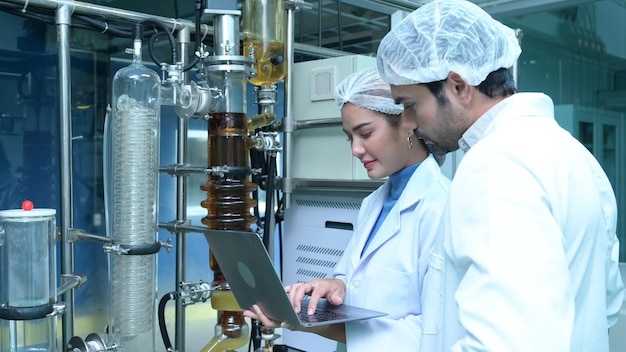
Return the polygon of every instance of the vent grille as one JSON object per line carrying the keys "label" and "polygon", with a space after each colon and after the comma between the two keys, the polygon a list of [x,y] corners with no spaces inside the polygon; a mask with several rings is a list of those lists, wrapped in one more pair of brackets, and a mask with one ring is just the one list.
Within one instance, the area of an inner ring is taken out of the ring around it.
{"label": "vent grille", "polygon": [[332,272],[338,261],[344,253],[343,249],[332,248],[328,247],[302,244],[296,246],[296,250],[302,254],[297,256],[296,261],[298,268],[296,271],[296,275],[300,277],[304,276],[312,279],[317,278],[319,279],[327,277],[328,273]]}
{"label": "vent grille", "polygon": [[356,210],[360,209],[360,203],[356,202],[347,202],[331,201],[309,200],[297,199],[296,204],[301,206],[312,207],[334,208],[337,209],[352,209]]}
{"label": "vent grille", "polygon": [[326,277],[326,273],[324,272],[317,271],[305,269],[298,269],[296,273],[298,275],[299,275],[312,278],[322,279]]}
{"label": "vent grille", "polygon": [[344,250],[335,248],[324,247],[311,245],[301,244],[296,247],[296,250],[306,252],[333,256],[340,257],[344,254]]}
{"label": "vent grille", "polygon": [[296,262],[298,263],[311,265],[325,267],[333,269],[332,268],[338,263],[335,261],[318,259],[307,257],[302,257],[302,256],[297,258]]}

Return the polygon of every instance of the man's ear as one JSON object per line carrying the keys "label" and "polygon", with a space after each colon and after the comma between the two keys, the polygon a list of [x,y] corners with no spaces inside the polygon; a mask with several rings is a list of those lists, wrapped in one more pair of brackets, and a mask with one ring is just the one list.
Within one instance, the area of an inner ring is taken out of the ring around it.
{"label": "man's ear", "polygon": [[454,95],[459,102],[464,103],[468,103],[471,98],[472,94],[472,86],[467,83],[460,75],[456,73],[451,71],[448,75],[447,80],[449,88],[449,92]]}

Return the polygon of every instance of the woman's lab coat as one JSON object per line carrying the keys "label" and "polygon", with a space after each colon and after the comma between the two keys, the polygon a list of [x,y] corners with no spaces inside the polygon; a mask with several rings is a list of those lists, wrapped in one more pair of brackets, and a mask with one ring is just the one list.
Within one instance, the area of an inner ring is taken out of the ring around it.
{"label": "woman's lab coat", "polygon": [[424,286],[431,301],[444,300],[424,307],[421,351],[594,352],[608,352],[608,330],[616,321],[623,298],[623,287],[618,266],[619,245],[616,235],[616,200],[608,179],[592,154],[555,122],[552,102],[546,95],[535,93],[517,93],[494,106],[467,131],[459,143],[466,151],[451,186],[448,218],[438,239]]}
{"label": "woman's lab coat", "polygon": [[353,236],[335,270],[334,276],[346,282],[346,296],[345,303],[384,312],[388,314],[384,317],[355,322],[346,323],[347,351],[385,351],[391,348],[395,351],[409,351],[418,349],[420,340],[422,301],[420,299],[424,274],[428,266],[428,258],[434,238],[448,194],[449,180],[441,174],[440,168],[431,154],[413,173],[399,199],[389,213],[362,256],[361,254],[367,239],[383,207],[383,203],[389,192],[390,185],[388,181],[367,197],[362,202]]}

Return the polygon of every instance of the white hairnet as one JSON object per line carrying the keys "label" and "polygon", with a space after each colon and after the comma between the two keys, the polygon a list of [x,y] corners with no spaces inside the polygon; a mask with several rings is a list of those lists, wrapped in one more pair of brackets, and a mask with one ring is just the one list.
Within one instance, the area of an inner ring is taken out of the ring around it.
{"label": "white hairnet", "polygon": [[403,106],[395,103],[392,97],[389,84],[383,81],[376,68],[370,68],[353,73],[348,76],[338,84],[335,90],[335,99],[339,107],[348,102],[360,107],[387,114],[396,115],[402,114]]}
{"label": "white hairnet", "polygon": [[435,0],[415,10],[390,31],[382,40],[378,50],[377,61],[380,74],[385,81],[394,85],[420,84],[444,80],[451,71],[457,73],[470,85],[477,86],[492,72],[502,68],[509,68],[513,66],[521,52],[520,46],[514,30],[498,22],[478,6],[466,0]]}

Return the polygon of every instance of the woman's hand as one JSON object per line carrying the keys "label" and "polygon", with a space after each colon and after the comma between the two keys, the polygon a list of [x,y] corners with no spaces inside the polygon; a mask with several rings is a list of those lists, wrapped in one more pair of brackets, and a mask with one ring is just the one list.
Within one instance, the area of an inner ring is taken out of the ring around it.
{"label": "woman's hand", "polygon": [[[345,297],[345,284],[342,280],[336,279],[320,279],[302,283],[297,283],[285,286],[284,288],[296,313],[300,313],[302,299],[306,296],[310,296],[308,306],[307,314],[313,314],[321,298],[325,298],[330,303],[336,305],[342,304]],[[286,322],[279,322],[269,319],[259,306],[256,304],[243,312],[244,316],[261,321],[264,326],[274,328],[278,327],[291,328]]]}
{"label": "woman's hand", "polygon": [[285,322],[280,322],[272,320],[266,316],[259,306],[255,304],[249,309],[243,312],[244,316],[254,319],[259,320],[265,327],[272,328],[282,327],[285,328],[289,328],[289,325]]}
{"label": "woman's hand", "polygon": [[330,303],[336,305],[342,304],[345,297],[345,284],[342,280],[336,279],[321,279],[319,280],[313,280],[309,282],[295,284],[286,286],[285,290],[288,294],[289,298],[296,313],[299,313],[301,308],[301,302],[304,296],[310,296],[307,314],[312,315],[315,311],[315,309],[321,298],[325,298]]}

